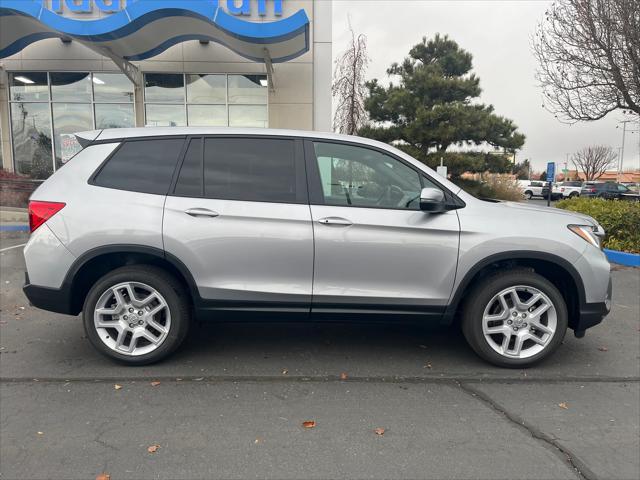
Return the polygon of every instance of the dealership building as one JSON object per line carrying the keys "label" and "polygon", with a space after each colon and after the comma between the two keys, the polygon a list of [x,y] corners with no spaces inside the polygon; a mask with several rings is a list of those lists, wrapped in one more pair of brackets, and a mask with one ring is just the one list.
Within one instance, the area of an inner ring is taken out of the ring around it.
{"label": "dealership building", "polygon": [[3,169],[37,180],[45,179],[74,155],[78,147],[72,133],[94,129],[140,126],[215,126],[288,128],[326,131],[331,130],[332,2],[327,0],[0,0],[0,114],[1,162]]}

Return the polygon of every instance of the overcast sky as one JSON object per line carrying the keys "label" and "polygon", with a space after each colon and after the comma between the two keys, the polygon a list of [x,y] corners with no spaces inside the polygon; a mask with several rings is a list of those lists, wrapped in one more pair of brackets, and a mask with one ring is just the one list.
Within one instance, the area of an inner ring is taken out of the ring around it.
{"label": "overcast sky", "polygon": [[[547,161],[557,161],[562,169],[567,155],[589,144],[610,145],[617,152],[622,142],[622,129],[616,127],[623,116],[618,113],[610,113],[605,119],[595,122],[566,125],[556,120],[552,114],[542,108],[541,92],[534,77],[536,62],[531,52],[530,41],[536,26],[550,2],[543,0],[485,1],[373,0],[334,0],[333,19],[334,58],[346,49],[350,40],[347,21],[348,15],[356,32],[367,35],[369,54],[371,58],[367,77],[387,80],[386,68],[395,61],[400,61],[407,55],[410,48],[424,36],[431,37],[437,33],[447,34],[473,55],[474,72],[479,76],[483,92],[479,101],[493,105],[497,114],[512,119],[527,138],[526,143],[516,156],[518,160],[530,157],[536,170],[544,170]],[[625,148],[625,168],[640,168],[639,146],[640,128],[637,123],[627,125]]]}

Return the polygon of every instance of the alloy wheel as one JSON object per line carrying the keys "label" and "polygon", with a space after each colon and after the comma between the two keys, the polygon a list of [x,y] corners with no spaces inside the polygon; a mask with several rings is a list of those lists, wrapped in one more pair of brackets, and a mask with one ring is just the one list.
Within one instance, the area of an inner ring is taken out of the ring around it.
{"label": "alloy wheel", "polygon": [[557,311],[553,303],[545,293],[538,289],[530,286],[520,285],[504,289],[493,297],[488,303],[483,312],[482,327],[485,339],[491,348],[499,354],[511,358],[526,359],[538,354],[550,343],[557,329]]}
{"label": "alloy wheel", "polygon": [[112,350],[123,355],[134,356],[145,355],[159,348],[166,338],[171,327],[171,316],[167,302],[159,292],[148,285],[138,282],[124,282],[109,288],[98,299],[94,312],[94,325],[97,333],[103,343]]}

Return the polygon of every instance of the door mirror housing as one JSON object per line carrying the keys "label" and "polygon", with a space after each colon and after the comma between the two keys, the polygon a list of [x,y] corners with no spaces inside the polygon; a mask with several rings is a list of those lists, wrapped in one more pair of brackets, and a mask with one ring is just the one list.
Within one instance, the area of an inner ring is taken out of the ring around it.
{"label": "door mirror housing", "polygon": [[425,212],[438,213],[446,211],[447,207],[444,194],[441,190],[434,188],[424,188],[421,190],[420,201],[420,209]]}

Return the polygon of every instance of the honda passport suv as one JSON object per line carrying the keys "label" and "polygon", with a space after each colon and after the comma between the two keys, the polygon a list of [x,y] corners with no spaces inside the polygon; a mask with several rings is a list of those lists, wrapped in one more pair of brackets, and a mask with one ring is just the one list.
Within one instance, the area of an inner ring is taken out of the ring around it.
{"label": "honda passport suv", "polygon": [[568,327],[579,337],[609,313],[611,295],[610,266],[600,247],[603,230],[593,218],[566,211],[529,206],[525,204],[479,200],[396,148],[369,139],[311,132],[269,130],[194,128],[105,129],[76,135],[83,149],[33,193],[29,206],[31,236],[24,252],[27,269],[25,294],[35,307],[70,315],[81,314],[88,339],[102,354],[131,365],[147,364],[165,358],[182,343],[192,322],[205,320],[278,319],[416,321],[444,326],[458,321],[470,345],[481,358],[503,367],[524,367],[541,360],[558,348]]}

